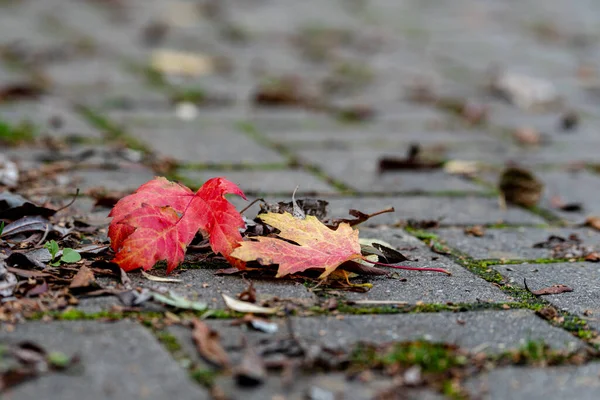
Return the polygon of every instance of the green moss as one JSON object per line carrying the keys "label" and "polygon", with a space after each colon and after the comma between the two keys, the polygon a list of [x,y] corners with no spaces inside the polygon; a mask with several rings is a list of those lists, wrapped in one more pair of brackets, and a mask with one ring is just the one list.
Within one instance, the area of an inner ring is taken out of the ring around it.
{"label": "green moss", "polygon": [[48,315],[57,320],[65,320],[69,321],[76,320],[86,320],[109,319],[121,319],[126,316],[122,313],[118,313],[106,311],[103,311],[91,313],[87,313],[84,311],[76,309],[70,309],[57,313],[48,313]]}
{"label": "green moss", "polygon": [[434,343],[426,341],[416,341],[412,342],[405,342],[395,343],[384,349],[380,349],[368,344],[359,344],[350,355],[351,368],[384,368],[394,365],[403,367],[418,366],[426,373],[442,373],[452,368],[465,365],[467,361],[466,357],[458,353],[454,347],[441,343]]}
{"label": "green moss", "polygon": [[191,371],[190,374],[191,378],[203,386],[207,388],[211,388],[214,384],[214,382],[218,375],[218,372],[214,370],[205,368],[199,368]]}
{"label": "green moss", "polygon": [[87,107],[81,106],[76,109],[84,119],[85,118],[89,123],[102,131],[106,139],[111,140],[117,140],[132,149],[144,152],[150,152],[149,148],[143,143],[137,139],[129,135],[120,127],[104,115],[98,113]]}
{"label": "green moss", "polygon": [[448,379],[443,382],[442,388],[440,392],[449,398],[455,400],[466,400],[470,398],[468,394],[458,385],[456,380]]}
{"label": "green moss", "polygon": [[[334,310],[336,315],[343,314],[354,315],[400,314],[413,313],[461,312],[489,310],[499,310],[525,308],[522,303],[517,302],[497,303],[489,303],[481,302],[479,303],[450,303],[406,304],[375,306],[357,306],[350,304],[342,303]],[[325,310],[317,306],[313,306],[307,310],[314,315],[332,315],[333,311]]]}
{"label": "green moss", "polygon": [[5,143],[9,145],[14,145],[31,142],[34,140],[37,135],[34,125],[27,121],[24,121],[16,125],[12,125],[4,121],[0,120],[0,143]]}
{"label": "green moss", "polygon": [[548,210],[537,206],[533,206],[525,209],[541,217],[547,221],[551,224],[557,226],[566,226],[565,222],[559,217]]}
{"label": "green moss", "polygon": [[436,234],[425,230],[409,227],[411,226],[407,226],[403,228],[406,232],[422,241],[425,241],[429,243],[429,241],[434,240],[439,240],[439,236]]}
{"label": "green moss", "polygon": [[156,332],[155,336],[171,354],[174,354],[181,351],[182,348],[178,341],[176,337],[167,331],[159,331],[161,332]]}
{"label": "green moss", "polygon": [[200,104],[210,99],[210,97],[204,89],[198,88],[189,88],[191,89],[179,90],[171,90],[170,98],[174,102],[188,102],[196,104]]}

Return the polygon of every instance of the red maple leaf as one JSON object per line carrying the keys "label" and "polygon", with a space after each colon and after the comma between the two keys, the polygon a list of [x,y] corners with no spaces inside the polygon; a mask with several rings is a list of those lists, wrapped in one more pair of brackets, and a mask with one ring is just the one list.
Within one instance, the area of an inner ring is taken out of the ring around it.
{"label": "red maple leaf", "polygon": [[200,229],[209,234],[209,242],[214,252],[222,254],[231,264],[243,270],[246,264],[229,255],[242,239],[239,229],[244,227],[243,219],[232,204],[225,199],[224,194],[231,193],[247,198],[237,185],[223,178],[214,178],[209,180],[195,193],[183,185],[159,177],[141,186],[135,193],[120,200],[108,215],[113,218],[109,227],[109,234],[112,249],[117,253],[114,261],[127,271],[139,268],[150,269],[158,261],[167,260],[167,274],[183,261],[186,248]]}

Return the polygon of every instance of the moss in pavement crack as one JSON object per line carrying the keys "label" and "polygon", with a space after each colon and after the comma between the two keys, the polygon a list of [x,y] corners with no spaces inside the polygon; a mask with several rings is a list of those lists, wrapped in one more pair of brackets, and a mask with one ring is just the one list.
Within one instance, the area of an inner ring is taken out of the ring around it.
{"label": "moss in pavement crack", "polygon": [[135,138],[127,134],[122,128],[105,116],[86,106],[78,106],[76,109],[82,117],[83,117],[91,124],[102,131],[107,140],[117,140],[123,143],[130,148],[136,150],[148,153],[151,152],[147,145]]}
{"label": "moss in pavement crack", "polygon": [[[583,340],[596,347],[600,346],[590,340],[598,337],[598,332],[590,327],[584,319],[561,310],[556,310],[552,304],[543,298],[534,295],[529,291],[524,288],[509,283],[501,273],[490,266],[502,264],[494,260],[475,260],[466,254],[456,249],[450,247],[435,235],[427,235],[427,231],[412,230],[406,230],[433,248],[436,248],[444,254],[471,272],[496,286],[506,294],[515,299],[516,308],[525,308],[536,311],[537,315],[548,321],[551,324],[571,332],[575,336]],[[555,312],[548,316],[543,313],[543,309],[553,308]],[[539,261],[546,262],[552,261],[547,259],[539,259]]]}
{"label": "moss in pavement crack", "polygon": [[265,135],[260,132],[252,123],[245,121],[241,121],[236,124],[236,128],[243,133],[256,142],[277,152],[287,160],[289,166],[294,167],[300,166],[319,179],[327,183],[343,194],[351,194],[356,192],[342,182],[331,177],[324,173],[321,169],[314,165],[310,164],[306,164],[297,159],[296,155],[283,144],[272,141]]}

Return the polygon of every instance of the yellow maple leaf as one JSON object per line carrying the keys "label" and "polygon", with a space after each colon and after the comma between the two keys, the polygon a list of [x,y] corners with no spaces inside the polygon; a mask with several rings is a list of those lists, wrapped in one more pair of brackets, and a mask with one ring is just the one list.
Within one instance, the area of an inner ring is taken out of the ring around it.
{"label": "yellow maple leaf", "polygon": [[319,278],[325,278],[341,264],[349,260],[362,259],[361,248],[359,243],[358,232],[346,223],[341,223],[336,230],[330,229],[313,216],[308,216],[304,219],[297,219],[290,214],[266,213],[258,216],[261,220],[280,231],[279,236],[284,239],[298,243],[296,245],[277,238],[267,237],[257,237],[249,241],[245,241],[232,252],[231,256],[244,261],[257,261],[263,265],[279,264],[279,268],[276,276],[281,277],[313,268],[325,270]]}

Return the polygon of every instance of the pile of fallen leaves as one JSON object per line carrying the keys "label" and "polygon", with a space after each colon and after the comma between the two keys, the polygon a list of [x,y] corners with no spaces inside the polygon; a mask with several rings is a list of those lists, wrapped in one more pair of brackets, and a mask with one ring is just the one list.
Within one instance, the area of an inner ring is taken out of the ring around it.
{"label": "pile of fallen leaves", "polygon": [[208,236],[210,246],[215,254],[220,254],[235,268],[242,270],[253,268],[246,263],[253,262],[266,267],[278,266],[276,277],[316,270],[320,272],[320,278],[326,278],[342,265],[354,272],[359,271],[374,274],[382,271],[368,264],[374,264],[401,269],[448,272],[442,269],[428,268],[417,268],[380,263],[364,254],[359,241],[358,231],[352,228],[352,224],[363,222],[372,216],[351,209],[354,220],[335,220],[326,225],[315,216],[309,215],[292,199],[292,213],[287,212],[284,207],[278,207],[278,212],[268,212],[260,214],[257,222],[267,226],[262,235],[248,234],[243,240],[240,231],[245,229],[244,218],[223,196],[229,192],[245,198],[243,192],[233,183],[223,178],[211,178],[195,193],[183,185],[171,182],[163,178],[156,178],[140,187],[135,193],[124,198],[117,203],[109,215],[113,217],[109,230],[111,245],[116,254],[114,261],[126,271],[142,268],[147,271],[160,261],[167,261],[167,273],[171,271],[184,261],[186,250],[199,231]]}
{"label": "pile of fallen leaves", "polygon": [[12,323],[76,305],[85,297],[113,295],[119,298],[125,311],[138,307],[148,300],[179,309],[205,310],[206,304],[188,300],[173,293],[163,293],[133,286],[126,272],[139,269],[148,280],[173,281],[177,278],[156,277],[145,273],[157,264],[166,263],[166,272],[170,273],[185,261],[192,263],[227,263],[230,267],[219,270],[222,275],[244,273],[245,277],[260,276],[328,280],[350,288],[349,278],[359,275],[384,275],[388,272],[373,265],[424,271],[447,272],[436,268],[416,268],[394,264],[408,259],[386,243],[360,238],[355,226],[380,213],[394,211],[390,209],[370,214],[350,209],[351,219],[326,219],[326,201],[309,199],[273,204],[264,203],[255,220],[246,220],[224,196],[230,193],[245,198],[240,188],[223,178],[211,178],[196,192],[164,178],[155,178],[140,187],[136,192],[117,201],[109,215],[112,219],[108,228],[105,223],[89,224],[69,211],[69,205],[51,204],[38,205],[17,194],[0,192],[0,321]]}

